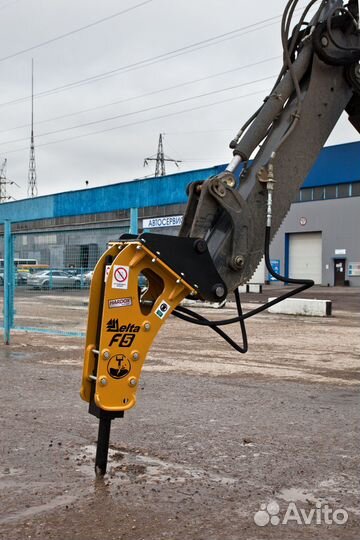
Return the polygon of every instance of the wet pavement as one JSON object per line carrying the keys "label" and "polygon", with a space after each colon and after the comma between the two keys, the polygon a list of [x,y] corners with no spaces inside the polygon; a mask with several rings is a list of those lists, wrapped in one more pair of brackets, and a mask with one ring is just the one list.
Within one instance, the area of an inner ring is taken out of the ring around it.
{"label": "wet pavement", "polygon": [[[1,432],[0,497],[0,538],[8,540],[38,539],[125,540],[181,539],[208,540],[269,539],[358,539],[360,522],[359,449],[359,400],[360,314],[344,303],[335,310],[335,317],[324,319],[264,314],[248,322],[250,353],[244,356],[236,354],[206,329],[194,329],[170,319],[157,339],[144,369],[136,407],[113,422],[108,473],[103,480],[96,479],[93,471],[98,421],[87,413],[87,404],[79,399],[82,350],[82,339],[15,333],[11,346],[0,348],[1,390],[3,409]],[[344,509],[349,517],[342,525],[323,514],[325,504],[340,521]],[[233,315],[230,309],[221,310],[221,316]],[[214,310],[207,310],[206,315],[217,316]],[[292,518],[286,521],[292,503]],[[57,311],[57,316],[66,318],[66,314]],[[231,330],[233,337],[239,332],[235,328]]]}

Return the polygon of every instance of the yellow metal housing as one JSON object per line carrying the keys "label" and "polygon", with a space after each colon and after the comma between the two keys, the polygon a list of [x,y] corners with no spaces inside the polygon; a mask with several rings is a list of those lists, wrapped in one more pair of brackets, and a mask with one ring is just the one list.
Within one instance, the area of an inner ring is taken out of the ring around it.
{"label": "yellow metal housing", "polygon": [[[81,397],[89,402],[93,399],[97,406],[106,411],[117,411],[128,410],[136,404],[136,393],[144,361],[154,339],[161,327],[172,311],[187,295],[197,292],[185,282],[158,257],[138,241],[113,243],[100,259],[94,271],[90,293],[88,322],[81,391]],[[140,273],[147,278],[149,285],[145,292],[138,287]]]}

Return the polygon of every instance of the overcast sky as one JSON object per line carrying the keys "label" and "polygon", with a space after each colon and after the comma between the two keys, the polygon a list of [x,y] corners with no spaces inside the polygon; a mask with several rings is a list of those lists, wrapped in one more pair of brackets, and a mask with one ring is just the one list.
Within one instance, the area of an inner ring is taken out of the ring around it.
{"label": "overcast sky", "polygon": [[[270,88],[281,64],[280,19],[286,0],[191,0],[0,0],[1,35],[0,64],[0,160],[7,158],[7,178],[19,184],[8,187],[8,193],[18,199],[27,197],[31,109],[31,59],[34,58],[35,76],[34,128],[38,191],[40,195],[84,188],[87,180],[92,187],[154,175],[154,162],[143,168],[144,158],[156,154],[159,132],[164,133],[164,152],[172,158],[182,160],[179,171],[196,169],[227,162],[232,158],[227,144],[243,122],[259,105]],[[335,144],[357,140],[357,134],[343,117],[326,144]],[[167,164],[167,173],[178,171],[173,164]]]}

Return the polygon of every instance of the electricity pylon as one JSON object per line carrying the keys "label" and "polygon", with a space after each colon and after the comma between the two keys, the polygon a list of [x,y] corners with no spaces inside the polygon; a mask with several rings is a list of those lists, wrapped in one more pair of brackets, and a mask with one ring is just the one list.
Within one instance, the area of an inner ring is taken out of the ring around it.
{"label": "electricity pylon", "polygon": [[15,198],[12,196],[7,194],[7,186],[15,184],[19,187],[14,181],[9,181],[7,178],[6,173],[7,163],[7,159],[5,158],[2,163],[0,167],[0,203],[2,203]]}
{"label": "electricity pylon", "polygon": [[163,145],[163,135],[164,134],[160,133],[159,138],[157,154],[144,159],[144,166],[148,165],[148,161],[156,161],[155,173],[155,177],[161,176],[165,176],[166,173],[165,168],[165,162],[173,162],[178,168],[182,160],[176,160],[169,157],[164,154]]}

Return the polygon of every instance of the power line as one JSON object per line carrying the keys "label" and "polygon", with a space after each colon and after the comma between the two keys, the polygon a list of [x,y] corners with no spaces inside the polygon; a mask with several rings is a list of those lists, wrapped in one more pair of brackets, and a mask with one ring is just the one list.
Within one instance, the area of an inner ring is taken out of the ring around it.
{"label": "power line", "polygon": [[[37,139],[46,136],[73,130],[98,124],[142,113],[160,109],[164,107],[170,106],[210,96],[216,94],[231,90],[272,79],[277,75],[267,76],[250,82],[242,83],[224,88],[176,100],[161,104],[148,107],[135,111],[120,114],[98,120],[87,122],[66,128],[62,128],[38,134]],[[19,138],[0,143],[0,146],[13,143],[20,142],[28,138]]]}
{"label": "power line", "polygon": [[219,129],[200,130],[182,131],[176,131],[164,132],[165,135],[179,135],[198,134],[216,133],[221,132],[230,132],[233,130],[230,128],[221,128]]}
{"label": "power line", "polygon": [[37,49],[54,42],[65,38],[87,29],[103,23],[120,16],[124,14],[132,11],[149,3],[154,0],[146,0],[138,4],[126,9],[103,18],[84,26],[68,32],[27,48],[16,52],[9,55],[5,57],[0,58],[0,62],[16,57],[30,51]]}
{"label": "power line", "polygon": [[[164,53],[105,72],[56,87],[38,93],[33,96],[37,99],[84,85],[91,84],[119,74],[150,66],[159,62],[175,58],[184,54],[188,54],[201,49],[221,43],[230,39],[234,39],[243,35],[272,26],[278,22],[281,16],[276,16],[225,33],[195,43],[190,45],[186,46]],[[0,107],[21,103],[28,100],[29,96],[15,99],[6,102],[0,103]],[[275,20],[275,21],[268,24],[263,24]]]}
{"label": "power line", "polygon": [[[174,112],[147,119],[140,120],[126,124],[122,124],[122,125],[73,136],[48,142],[37,144],[37,148],[71,141],[91,136],[113,131],[120,129],[151,122],[153,121],[170,117],[207,108],[221,104],[232,102],[241,99],[261,94],[263,95],[267,91],[263,89],[255,92],[221,100],[208,104],[193,107],[179,111]],[[26,150],[26,147],[16,149],[7,151],[7,154],[14,153]]]}
{"label": "power line", "polygon": [[[35,122],[36,125],[38,125],[71,117],[81,114],[98,110],[115,105],[125,103],[146,97],[166,92],[170,90],[176,89],[193,84],[238,71],[262,64],[280,58],[279,56],[274,56],[263,60],[234,68],[203,77],[180,83],[165,88],[152,91],[136,96],[129,97],[93,107],[88,108],[54,117]],[[0,134],[3,133],[8,132],[27,127],[30,125],[28,123],[4,130],[0,130]],[[251,80],[248,84],[252,84]]]}

